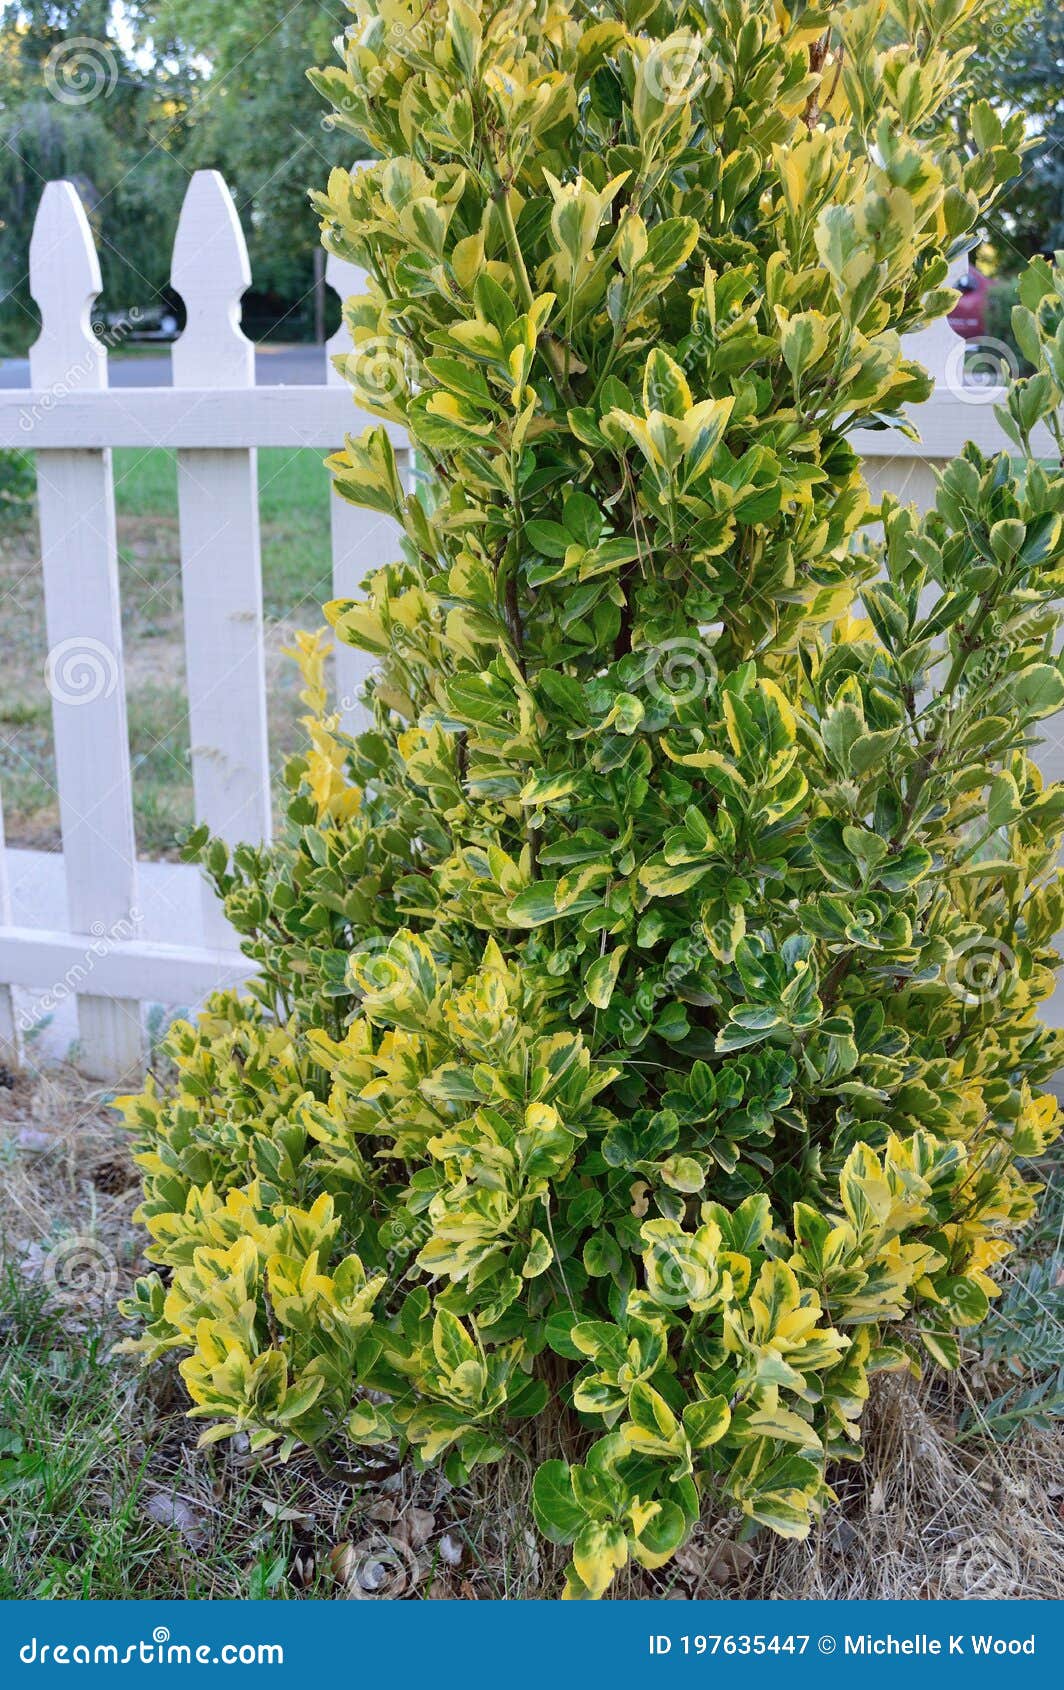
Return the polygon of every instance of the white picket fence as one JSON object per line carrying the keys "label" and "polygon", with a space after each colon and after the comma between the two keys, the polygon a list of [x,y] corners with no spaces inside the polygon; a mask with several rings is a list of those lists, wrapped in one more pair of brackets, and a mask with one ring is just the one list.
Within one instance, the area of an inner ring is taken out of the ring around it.
{"label": "white picket fence", "polygon": [[[42,316],[42,333],[30,353],[30,389],[0,391],[0,445],[35,451],[62,850],[61,864],[39,852],[4,851],[0,808],[0,1059],[20,1059],[20,993],[77,997],[79,1061],[87,1074],[111,1081],[141,1064],[143,1004],[192,1005],[213,989],[242,982],[250,971],[211,891],[183,866],[138,863],[135,852],[111,457],[114,446],[176,450],[189,721],[196,819],[230,842],[265,840],[270,834],[270,790],[256,449],[271,446],[334,449],[366,423],[330,364],[327,386],[256,387],[253,346],[240,329],[240,300],[252,277],[232,197],[217,172],[198,172],[190,182],[175,240],[171,278],[187,309],[187,327],[172,349],[172,387],[110,389],[105,346],[90,328],[90,307],[102,288],[97,255],[81,201],[71,183],[53,181],[44,191],[31,245],[30,284]],[[944,323],[913,339],[912,349],[939,379],[936,397],[918,413],[923,445],[878,431],[857,436],[871,484],[926,503],[933,495],[933,467],[972,437],[990,451],[1003,442],[992,412],[1000,391],[963,389],[963,346]],[[368,570],[396,555],[393,523],[334,498],[332,509],[333,589],[349,597]],[[338,697],[353,699],[366,673],[362,657],[344,647],[337,655]],[[342,297],[359,290],[358,271],[330,257],[325,277]],[[19,919],[24,884],[46,887],[44,919]],[[409,458],[406,437],[392,430],[401,467]],[[347,346],[342,328],[328,350]]]}
{"label": "white picket fence", "polygon": [[[110,389],[106,348],[90,328],[90,307],[102,288],[98,258],[81,200],[68,182],[52,182],[43,195],[30,249],[30,284],[43,324],[30,356],[30,389],[0,391],[0,445],[35,451],[52,714],[63,849],[61,880],[40,853],[3,851],[0,821],[0,1057],[19,1059],[19,987],[52,1001],[73,991],[77,997],[79,1058],[87,1074],[110,1079],[142,1061],[142,1003],[192,1004],[217,987],[246,980],[249,969],[210,890],[188,897],[189,869],[136,862],[120,611],[111,447],[171,448],[177,453],[181,568],[195,817],[230,842],[264,840],[270,835],[270,790],[256,448],[311,447],[330,452],[369,421],[355,410],[349,388],[330,368],[327,386],[256,387],[253,344],[240,331],[240,299],[252,280],[245,243],[230,193],[218,173],[204,171],[190,182],[175,239],[171,278],[187,309],[187,327],[172,350],[172,387]],[[335,499],[332,508],[333,589],[350,596],[369,568],[396,555],[394,523]],[[20,883],[49,887],[46,926],[17,922]],[[345,648],[337,654],[339,696],[354,698],[366,673],[360,654]],[[355,268],[330,257],[325,277],[342,297],[362,286]],[[396,433],[396,450],[405,457],[406,437]]]}

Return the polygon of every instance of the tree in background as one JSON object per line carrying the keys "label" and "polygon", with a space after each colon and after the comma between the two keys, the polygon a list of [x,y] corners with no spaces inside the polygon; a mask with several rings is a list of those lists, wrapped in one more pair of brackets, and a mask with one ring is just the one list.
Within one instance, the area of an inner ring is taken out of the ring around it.
{"label": "tree in background", "polygon": [[1064,248],[1064,13],[1059,0],[1039,0],[1033,12],[1002,36],[998,54],[990,57],[998,101],[1024,110],[1033,133],[1039,137],[1026,159],[1022,174],[1011,184],[1003,199],[999,223],[1004,225],[1003,261],[1011,270],[1039,251],[1052,252]]}
{"label": "tree in background", "polygon": [[114,306],[153,304],[168,284],[169,250],[188,171],[178,162],[185,140],[188,95],[181,68],[158,60],[145,71],[118,41],[110,0],[27,0],[0,10],[0,351],[22,350],[35,337],[37,317],[29,292],[27,254],[39,198],[46,181],[63,176],[75,181],[92,221],[100,252],[106,300]]}
{"label": "tree in background", "polygon": [[322,114],[320,99],[307,81],[304,66],[330,59],[333,40],[345,30],[351,15],[341,0],[322,6],[318,0],[260,0],[252,7],[234,7],[230,0],[144,0],[137,10],[138,29],[153,51],[184,65],[210,64],[194,103],[186,162],[191,166],[221,169],[233,191],[248,241],[256,290],[283,300],[285,335],[293,336],[311,322],[317,244],[314,222],[308,211],[308,193],[335,164],[348,165],[366,152]]}
{"label": "tree in background", "polygon": [[[1000,0],[971,41],[967,78],[972,93],[991,102],[1001,111],[1023,111],[1029,144],[1020,168],[986,218],[987,243],[982,256],[999,275],[1012,277],[1037,252],[1049,253],[1064,247],[1064,17],[1059,0]],[[964,102],[955,104],[953,120],[970,147]]]}
{"label": "tree in background", "polygon": [[339,0],[324,8],[312,1],[260,0],[252,7],[235,8],[226,0],[144,0],[117,13],[111,0],[0,0],[0,204],[4,205],[0,261],[0,349],[21,349],[34,338],[36,319],[26,280],[28,242],[43,183],[60,175],[76,181],[93,221],[102,258],[106,304],[115,308],[151,304],[166,287],[174,229],[188,175],[200,166],[220,169],[233,190],[249,245],[256,288],[245,310],[255,324],[279,324],[290,339],[311,333],[318,243],[307,192],[337,164],[349,164],[361,154],[357,144],[324,117],[302,67],[328,58],[350,15]]}

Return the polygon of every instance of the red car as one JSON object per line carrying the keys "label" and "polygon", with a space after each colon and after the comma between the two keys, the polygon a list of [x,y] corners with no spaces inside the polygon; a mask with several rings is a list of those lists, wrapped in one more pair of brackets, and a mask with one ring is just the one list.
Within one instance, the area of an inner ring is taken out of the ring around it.
{"label": "red car", "polygon": [[966,340],[981,339],[986,333],[987,304],[990,286],[989,278],[971,266],[962,276],[952,281],[952,285],[960,291],[961,296],[953,311],[949,314],[948,321],[958,335]]}

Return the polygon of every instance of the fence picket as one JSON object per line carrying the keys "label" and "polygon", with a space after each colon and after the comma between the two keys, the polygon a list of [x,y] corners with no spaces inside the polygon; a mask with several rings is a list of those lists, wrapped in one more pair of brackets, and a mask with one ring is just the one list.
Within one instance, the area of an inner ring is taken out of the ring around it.
{"label": "fence picket", "polygon": [[[356,598],[362,581],[370,571],[398,557],[400,530],[392,518],[334,496],[331,502],[332,579],[335,598]],[[335,651],[336,694],[343,727],[352,732],[366,726],[369,718],[358,698],[375,665],[372,656],[347,645],[337,644]],[[330,253],[326,261],[325,279],[343,301],[365,290],[365,274],[360,268]],[[327,344],[327,385],[347,389],[346,379],[332,362],[334,355],[352,352],[352,342],[344,322]],[[368,419],[353,411],[348,431],[356,434]],[[396,450],[401,475],[405,471],[407,454]]]}
{"label": "fence picket", "polygon": [[[178,473],[181,560],[195,817],[230,843],[266,841],[271,833],[263,618],[256,450],[248,449],[179,450]],[[174,386],[197,390],[254,388],[254,347],[240,329],[240,300],[251,279],[245,241],[229,190],[217,171],[198,171],[191,180],[182,209],[174,249],[172,280],[187,309],[187,326],[172,350]],[[214,894],[205,885],[203,903],[206,941],[209,946],[231,943],[231,935]]]}
{"label": "fence picket", "polygon": [[[106,449],[40,451],[37,466],[39,517],[57,778],[70,925],[74,933],[93,937],[136,930],[136,864],[121,628],[111,451]],[[51,182],[44,190],[30,247],[30,286],[43,318],[41,334],[29,353],[31,383],[58,403],[66,391],[107,388],[106,350],[89,327],[91,304],[102,288],[98,259],[81,200],[70,182]],[[109,1080],[137,1065],[142,1053],[139,1003],[78,993],[80,1059],[87,1074]]]}

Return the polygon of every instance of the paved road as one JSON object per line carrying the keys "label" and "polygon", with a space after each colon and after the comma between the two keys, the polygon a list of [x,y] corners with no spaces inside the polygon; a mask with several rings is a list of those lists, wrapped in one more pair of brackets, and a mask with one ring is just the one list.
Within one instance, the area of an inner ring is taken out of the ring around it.
{"label": "paved road", "polygon": [[[269,345],[256,347],[256,380],[259,385],[302,385],[323,383],[325,378],[325,356],[323,347],[311,345]],[[126,358],[111,356],[108,364],[110,385],[116,387],[166,386],[171,384],[169,349],[161,349],[159,353],[143,354]],[[12,359],[0,362],[0,388],[30,387],[28,359]]]}

